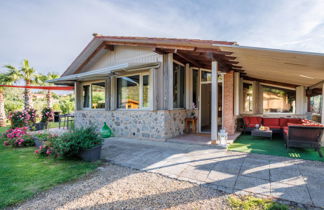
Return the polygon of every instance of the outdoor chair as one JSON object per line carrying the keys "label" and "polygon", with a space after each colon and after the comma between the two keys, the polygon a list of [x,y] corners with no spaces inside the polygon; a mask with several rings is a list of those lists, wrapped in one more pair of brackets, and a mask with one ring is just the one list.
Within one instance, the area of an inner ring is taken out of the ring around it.
{"label": "outdoor chair", "polygon": [[289,125],[287,130],[284,133],[285,138],[286,148],[292,147],[307,148],[313,148],[318,152],[320,157],[324,157],[320,150],[321,148],[321,141],[324,127],[320,126],[322,125],[317,126],[293,125]]}

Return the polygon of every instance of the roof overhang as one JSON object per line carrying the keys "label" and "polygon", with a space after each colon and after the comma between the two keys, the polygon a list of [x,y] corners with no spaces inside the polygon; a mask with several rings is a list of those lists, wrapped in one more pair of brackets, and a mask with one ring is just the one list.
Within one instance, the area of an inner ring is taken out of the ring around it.
{"label": "roof overhang", "polygon": [[218,47],[222,50],[232,52],[244,72],[248,77],[291,84],[306,86],[308,87],[319,83],[324,80],[324,54],[322,53],[305,52],[274,49],[232,45],[213,44],[213,46]]}
{"label": "roof overhang", "polygon": [[133,71],[137,71],[154,68],[158,68],[161,64],[158,62],[155,62],[151,63],[127,63],[108,67],[77,74],[74,74],[66,76],[61,77],[57,79],[46,81],[50,83],[61,84],[72,84],[76,81],[85,81],[97,79],[102,79],[108,77],[108,76],[118,74],[116,73],[124,71],[128,72]]}
{"label": "roof overhang", "polygon": [[185,62],[197,67],[208,68],[210,67],[211,60],[217,60],[221,62],[220,70],[225,71],[231,70],[238,63],[232,60],[236,59],[229,56],[232,52],[221,52],[218,47],[214,47],[213,44],[235,45],[237,42],[216,41],[210,40],[188,39],[159,38],[137,37],[102,36],[102,35],[96,35],[92,40],[67,69],[62,76],[66,76],[82,72],[83,67],[85,67],[95,55],[99,54],[106,50],[113,50],[115,46],[121,46],[146,47],[150,48],[157,53],[167,53],[171,52],[174,53],[177,60]]}

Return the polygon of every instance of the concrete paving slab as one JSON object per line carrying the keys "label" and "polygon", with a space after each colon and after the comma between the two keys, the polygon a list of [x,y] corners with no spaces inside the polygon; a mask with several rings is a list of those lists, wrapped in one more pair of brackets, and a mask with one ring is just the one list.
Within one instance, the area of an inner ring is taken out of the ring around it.
{"label": "concrete paving slab", "polygon": [[243,176],[239,176],[234,187],[234,191],[239,191],[241,190],[254,193],[259,194],[270,196],[270,182],[267,180],[251,177]]}
{"label": "concrete paving slab", "polygon": [[147,141],[115,137],[104,142],[102,153],[102,158],[106,159],[120,165],[161,174],[169,177],[206,185],[225,192],[232,193],[249,192],[264,196],[274,196],[278,198],[305,204],[312,204],[318,207],[324,207],[324,163],[317,161],[310,161],[293,159],[282,157],[266,155],[250,154],[238,152],[227,151],[221,148],[195,145],[182,145],[175,143]]}
{"label": "concrete paving slab", "polygon": [[306,185],[290,185],[280,182],[272,182],[271,185],[271,195],[276,198],[279,198],[295,202],[303,204],[312,205],[312,201],[308,192]]}

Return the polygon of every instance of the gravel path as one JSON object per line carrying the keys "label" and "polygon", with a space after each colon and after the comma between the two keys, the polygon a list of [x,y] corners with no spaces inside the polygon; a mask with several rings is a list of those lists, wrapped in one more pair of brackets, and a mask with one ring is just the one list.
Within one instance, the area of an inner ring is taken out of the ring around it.
{"label": "gravel path", "polygon": [[169,209],[229,209],[227,201],[227,196],[218,191],[187,182],[176,180],[152,173],[138,171],[127,168],[114,165],[107,165],[100,168],[94,173],[80,180],[58,186],[48,191],[41,193],[34,198],[16,207],[18,209],[101,209],[105,208],[114,209],[158,209],[162,208]]}

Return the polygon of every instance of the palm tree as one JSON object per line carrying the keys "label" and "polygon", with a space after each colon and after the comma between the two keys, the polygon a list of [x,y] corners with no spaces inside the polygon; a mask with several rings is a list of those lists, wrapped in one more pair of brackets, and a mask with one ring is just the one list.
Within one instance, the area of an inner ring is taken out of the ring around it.
{"label": "palm tree", "polygon": [[[36,72],[33,68],[29,66],[29,61],[26,59],[24,59],[22,63],[22,65],[19,70],[15,67],[11,65],[7,65],[5,66],[9,71],[9,75],[16,80],[22,79],[25,81],[25,85],[28,86],[29,86],[35,82]],[[24,97],[24,103],[25,109],[31,108],[32,106],[32,101],[31,92],[29,88],[25,88]]]}
{"label": "palm tree", "polygon": [[[59,78],[59,75],[58,75],[54,73],[48,73],[47,75],[43,75],[43,74],[38,75],[35,77],[35,81],[37,84],[49,86],[54,85],[51,83],[49,83],[46,81],[55,79]],[[47,107],[52,107],[52,94],[51,90],[48,90],[46,97],[47,101]]]}
{"label": "palm tree", "polygon": [[[5,100],[4,95],[4,87],[0,87],[0,127],[5,127],[6,125],[6,117],[4,103]],[[1,73],[0,76],[0,84],[3,85],[12,85],[15,81],[14,77],[13,77],[7,73]]]}

